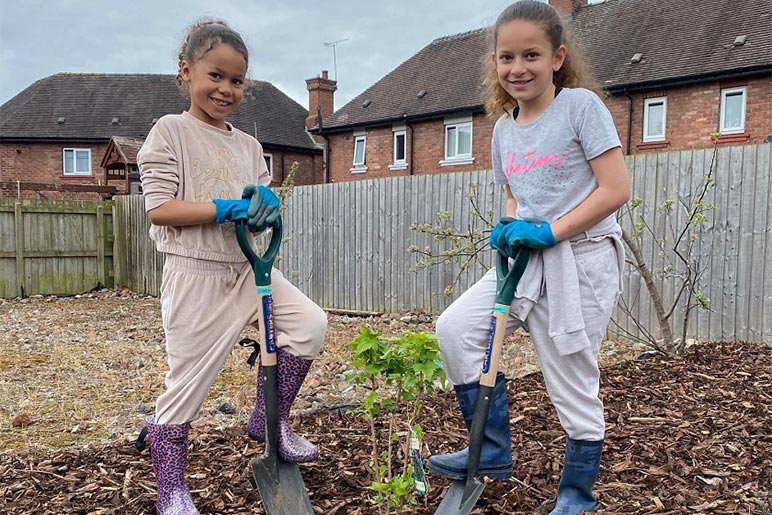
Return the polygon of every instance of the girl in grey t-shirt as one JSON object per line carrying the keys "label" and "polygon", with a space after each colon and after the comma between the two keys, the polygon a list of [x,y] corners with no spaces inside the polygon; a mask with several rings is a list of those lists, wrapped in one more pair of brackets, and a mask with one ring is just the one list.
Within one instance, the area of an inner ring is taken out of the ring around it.
{"label": "girl in grey t-shirt", "polygon": [[[595,510],[596,504],[592,489],[598,474],[604,433],[603,405],[598,397],[599,383],[598,351],[619,292],[623,251],[614,212],[629,199],[630,187],[619,139],[609,111],[594,92],[586,68],[565,33],[560,17],[549,4],[527,0],[509,5],[497,18],[486,80],[488,113],[500,116],[495,126],[491,146],[495,182],[503,186],[506,196],[505,214],[515,220],[498,224],[491,232],[490,243],[499,252],[512,258],[523,247],[531,254],[506,323],[510,332],[525,325],[530,333],[549,394],[567,436],[565,459],[553,515],[563,515]],[[496,295],[496,270],[491,270],[448,308],[436,322],[447,377],[453,383],[467,427],[471,426],[491,324],[491,311]],[[480,473],[494,479],[512,476],[509,418],[505,379],[501,372],[496,380],[482,445]],[[454,479],[466,478],[469,451],[467,447],[459,452],[430,456],[427,467],[430,471]],[[532,285],[531,291],[522,291],[525,283]]]}

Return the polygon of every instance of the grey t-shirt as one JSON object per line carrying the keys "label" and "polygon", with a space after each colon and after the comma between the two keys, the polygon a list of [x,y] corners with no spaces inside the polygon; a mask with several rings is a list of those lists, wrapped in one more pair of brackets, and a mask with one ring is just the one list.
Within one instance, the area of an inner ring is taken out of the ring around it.
{"label": "grey t-shirt", "polygon": [[590,195],[598,185],[588,161],[621,144],[610,113],[598,96],[588,90],[564,88],[542,114],[533,122],[523,125],[517,124],[510,114],[502,116],[495,124],[492,141],[492,158],[495,184],[508,184],[517,202],[517,218],[529,221],[551,223],[572,210]]}

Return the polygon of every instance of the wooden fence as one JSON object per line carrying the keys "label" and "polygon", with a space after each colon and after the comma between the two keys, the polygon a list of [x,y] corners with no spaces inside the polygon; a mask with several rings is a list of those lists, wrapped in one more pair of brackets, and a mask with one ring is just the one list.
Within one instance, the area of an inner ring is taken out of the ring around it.
{"label": "wooden fence", "polygon": [[158,296],[160,291],[163,263],[163,255],[157,252],[149,236],[150,223],[144,209],[143,197],[139,195],[125,195],[114,197],[115,208],[114,212],[116,235],[114,250],[115,254],[115,284],[128,287],[137,292]]}
{"label": "wooden fence", "polygon": [[[641,199],[643,203],[639,208],[654,235],[644,239],[643,251],[647,262],[660,269],[667,265],[667,258],[675,259],[671,252],[663,254],[654,242],[662,239],[666,245],[675,239],[674,228],[683,228],[686,218],[685,210],[678,208],[678,200],[688,202],[712,167],[712,183],[704,200],[716,207],[700,231],[696,253],[700,257],[702,275],[697,287],[710,299],[710,310],[696,309],[688,326],[688,337],[721,341],[739,340],[772,344],[772,219],[771,144],[723,147],[714,154],[713,150],[686,151],[639,155],[627,161],[633,185],[633,197]],[[623,329],[638,334],[632,319],[637,319],[647,327],[656,328],[656,321],[649,294],[638,273],[628,266],[625,272],[625,292],[622,300],[631,308],[632,318],[618,312],[614,318]],[[667,305],[675,300],[674,282],[661,276],[656,281]],[[671,217],[663,216],[663,204],[670,200],[676,201]],[[622,226],[629,231],[634,220],[621,216]],[[676,321],[682,318],[684,305],[680,302],[674,314]]]}
{"label": "wooden fence", "polygon": [[113,245],[112,202],[70,201],[44,201],[0,199],[0,298],[38,294],[75,294],[90,290],[100,285],[111,287],[113,283]]}
{"label": "wooden fence", "polygon": [[[491,172],[474,172],[403,177],[295,188],[287,205],[284,217],[287,237],[283,246],[281,268],[290,279],[323,306],[337,309],[396,312],[419,309],[438,314],[452,299],[443,294],[445,288],[452,283],[458,271],[457,266],[440,266],[415,270],[416,258],[409,250],[411,246],[423,250],[436,249],[437,245],[431,237],[411,229],[411,225],[425,222],[430,224],[441,210],[449,213],[448,225],[464,228],[484,226],[470,214],[472,208],[468,198],[474,188],[477,200],[483,209],[498,209],[504,203],[502,188],[493,185]],[[461,292],[476,281],[483,269],[474,267],[461,273],[456,291]],[[492,254],[487,252],[483,259],[486,264],[491,265]]]}
{"label": "wooden fence", "polygon": [[[468,197],[474,194],[480,210],[496,220],[503,212],[502,189],[493,184],[491,171],[392,178],[294,188],[284,213],[285,235],[278,267],[309,296],[325,308],[351,310],[396,312],[419,309],[437,314],[482,275],[480,267],[461,272],[454,294],[448,298],[442,292],[458,273],[456,266],[440,266],[414,271],[415,258],[408,248],[438,249],[432,238],[410,229],[412,223],[433,222],[437,212],[449,211],[449,224],[464,229],[483,225],[470,215],[472,208]],[[772,344],[772,191],[770,180],[770,144],[725,147],[718,150],[707,200],[716,205],[703,228],[698,249],[705,268],[699,287],[711,299],[711,311],[698,311],[689,328],[689,336],[701,339],[763,341]],[[666,200],[688,199],[711,166],[713,149],[630,156],[626,158],[633,185],[633,196],[644,200],[638,209],[655,233],[643,247],[646,260],[661,267],[665,260],[652,241],[673,237],[660,208]],[[116,254],[122,256],[117,265],[119,282],[141,292],[157,295],[162,264],[149,242],[141,197],[116,197]],[[637,319],[653,330],[655,323],[649,296],[638,274],[630,266],[624,271],[625,287],[624,300]],[[618,311],[615,318],[621,328],[637,335],[637,329],[630,318]],[[667,299],[676,295],[669,283],[661,278],[657,281]],[[685,219],[676,206],[672,219],[676,225]],[[631,220],[622,218],[624,228],[631,230]],[[490,265],[490,252],[484,259]]]}
{"label": "wooden fence", "polygon": [[[504,201],[501,188],[493,185],[489,171],[460,174],[416,176],[320,185],[295,187],[283,213],[284,237],[277,265],[289,279],[323,307],[340,310],[397,312],[418,309],[437,313],[450,303],[443,291],[458,272],[452,265],[414,271],[415,260],[408,250],[412,245],[428,248],[433,240],[410,229],[415,222],[431,221],[438,210],[451,210],[451,223],[462,226],[471,220],[469,203],[466,198],[473,183],[481,203],[490,206]],[[147,234],[149,226],[143,211],[143,202],[140,196],[118,196],[114,198],[116,225],[116,284],[125,285],[140,293],[158,295],[163,262],[154,250]],[[474,283],[482,269],[473,268],[461,274],[460,291]],[[490,253],[484,256],[485,263],[491,263]],[[135,264],[125,263],[128,258]]]}
{"label": "wooden fence", "polygon": [[[480,267],[462,273],[453,296],[447,298],[442,291],[454,278],[458,268],[445,266],[411,272],[415,259],[408,251],[409,246],[441,250],[432,239],[409,228],[415,222],[434,222],[436,212],[449,211],[450,225],[463,229],[482,225],[470,215],[471,205],[467,197],[474,194],[480,211],[497,219],[504,211],[501,189],[493,184],[491,171],[409,177],[295,188],[284,217],[288,235],[283,250],[282,270],[317,302],[328,308],[392,311],[417,309],[438,313],[481,276]],[[698,287],[711,300],[711,309],[694,311],[687,334],[701,339],[763,341],[772,344],[772,224],[771,145],[764,144],[713,149],[636,155],[626,159],[633,187],[633,196],[644,203],[633,212],[641,214],[654,234],[644,239],[643,252],[648,263],[657,268],[666,267],[666,257],[654,244],[655,240],[673,241],[673,228],[682,227],[686,216],[679,202],[689,202],[712,165],[712,184],[704,201],[715,205],[701,231],[697,252],[704,268]],[[632,319],[637,319],[657,335],[656,322],[648,292],[638,273],[630,266],[624,272],[625,291],[623,300],[633,317],[618,309],[614,319],[622,331],[638,336],[639,331]],[[672,282],[660,275],[656,281],[668,305],[676,298]],[[668,200],[674,201],[671,217],[663,216],[663,205]],[[636,221],[622,216],[621,223],[629,232]],[[673,318],[679,320],[683,314],[683,305],[678,305]]]}

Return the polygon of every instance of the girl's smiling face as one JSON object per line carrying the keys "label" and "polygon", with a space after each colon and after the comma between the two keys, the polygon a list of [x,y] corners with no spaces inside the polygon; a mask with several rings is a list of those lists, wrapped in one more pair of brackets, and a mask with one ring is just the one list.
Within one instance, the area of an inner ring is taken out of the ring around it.
{"label": "girl's smiling face", "polygon": [[246,78],[247,68],[247,62],[242,54],[229,45],[220,43],[191,64],[183,60],[181,66],[181,78],[189,84],[191,103],[189,113],[204,122],[219,128],[226,128],[225,118],[237,108],[243,98],[243,90]]}
{"label": "girl's smiling face", "polygon": [[566,49],[562,44],[558,49],[553,49],[546,32],[538,25],[532,22],[523,20],[514,20],[502,25],[497,33],[495,50],[492,56],[495,64],[499,82],[511,97],[516,100],[521,109],[539,110],[548,106],[554,96],[553,74],[560,69],[565,59]]}

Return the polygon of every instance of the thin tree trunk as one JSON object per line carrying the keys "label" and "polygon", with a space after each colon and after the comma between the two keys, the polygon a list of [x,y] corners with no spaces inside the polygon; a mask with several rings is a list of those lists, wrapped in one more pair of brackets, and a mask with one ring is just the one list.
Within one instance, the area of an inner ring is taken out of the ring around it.
{"label": "thin tree trunk", "polygon": [[664,307],[661,295],[657,288],[652,275],[646,264],[640,248],[629,236],[623,229],[622,238],[632,253],[635,261],[635,267],[639,272],[645,283],[650,294],[659,326],[662,333],[664,347],[667,353],[673,353],[675,350],[672,332]]}

